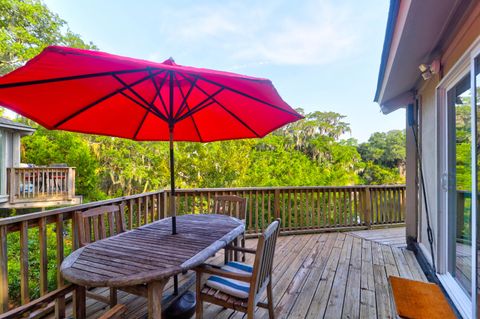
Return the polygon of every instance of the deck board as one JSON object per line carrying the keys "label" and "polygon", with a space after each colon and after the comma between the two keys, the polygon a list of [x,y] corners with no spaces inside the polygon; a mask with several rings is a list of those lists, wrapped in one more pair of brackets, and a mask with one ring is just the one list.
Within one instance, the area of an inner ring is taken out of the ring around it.
{"label": "deck board", "polygon": [[[380,243],[378,233],[373,235],[374,241],[348,233],[326,233],[321,234],[290,236],[283,236],[279,238],[274,262],[273,291],[276,318],[391,318],[390,300],[387,276],[390,274],[425,281],[426,279],[412,252],[398,245],[398,241],[391,246]],[[119,301],[127,305],[128,311],[126,318],[144,318],[146,313],[146,300],[142,298],[119,291]],[[225,310],[217,306],[204,304],[204,318],[226,319],[232,314],[232,310]],[[90,318],[97,318],[107,309],[106,305],[87,299],[87,312]],[[255,318],[268,318],[267,312],[263,309],[257,309]],[[210,262],[221,263],[223,259],[223,253],[219,252]],[[250,239],[246,243],[247,247],[255,247],[256,239]],[[242,314],[236,313],[230,318],[235,319],[242,319]],[[109,290],[98,288],[106,295]],[[253,262],[252,257],[248,255],[247,262]],[[185,280],[190,274],[180,279]],[[167,289],[172,289],[170,283]]]}

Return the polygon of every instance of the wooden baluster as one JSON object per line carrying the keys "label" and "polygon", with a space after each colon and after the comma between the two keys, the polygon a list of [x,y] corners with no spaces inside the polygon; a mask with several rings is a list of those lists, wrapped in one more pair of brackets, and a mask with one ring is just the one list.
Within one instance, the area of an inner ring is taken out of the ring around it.
{"label": "wooden baluster", "polygon": [[169,193],[166,191],[164,191],[163,196],[163,218],[167,218],[170,215],[169,210]]}
{"label": "wooden baluster", "polygon": [[270,198],[271,192],[269,191],[268,190],[266,194],[267,198],[267,224],[268,226],[271,222],[271,202]]}
{"label": "wooden baluster", "polygon": [[356,226],[358,226],[358,190],[355,188],[352,193],[353,197],[352,201],[353,201],[352,213],[353,223]]}
{"label": "wooden baluster", "polygon": [[383,215],[383,223],[388,223],[389,219],[389,214],[387,196],[388,196],[387,191],[386,189],[382,189],[382,196],[383,202],[382,209],[384,214]]}
{"label": "wooden baluster", "polygon": [[162,215],[162,193],[160,192],[158,192],[156,196],[157,196],[157,220],[159,220],[163,218]]}
{"label": "wooden baluster", "polygon": [[61,264],[64,258],[64,236],[63,215],[59,213],[56,217],[56,256],[57,288],[59,288],[64,285],[64,281],[60,271]]}
{"label": "wooden baluster", "polygon": [[104,239],[107,238],[105,220],[105,216],[103,215],[99,215],[95,217],[98,221],[98,231],[100,239]]}
{"label": "wooden baluster", "polygon": [[293,229],[297,229],[298,227],[299,219],[298,215],[297,198],[297,190],[298,189],[294,188],[293,193],[293,203],[292,201],[293,209],[293,214],[294,218]]}
{"label": "wooden baluster", "polygon": [[142,226],[142,200],[139,196],[139,198],[137,198],[137,227],[138,227]]}
{"label": "wooden baluster", "polygon": [[8,248],[7,239],[7,226],[0,226],[0,313],[6,312],[8,310],[9,300],[8,292],[9,288],[8,281],[8,255],[7,246]]}
{"label": "wooden baluster", "polygon": [[343,195],[343,203],[344,209],[343,207],[344,212],[343,216],[344,216],[343,226],[348,226],[349,224],[349,202],[348,204],[349,198],[348,196],[349,194],[347,189],[343,189],[342,191]]}
{"label": "wooden baluster", "polygon": [[131,199],[129,199],[128,202],[128,228],[129,230],[133,229],[133,222],[134,216],[133,212],[134,208],[134,201]]}
{"label": "wooden baluster", "polygon": [[310,189],[306,189],[305,193],[305,197],[306,201],[305,200],[306,216],[306,222],[305,227],[308,229],[312,228],[313,220],[312,210],[313,210],[312,190]]}
{"label": "wooden baluster", "polygon": [[326,227],[327,225],[328,207],[329,203],[328,202],[328,189],[323,189],[322,192],[322,208],[323,206],[322,213],[322,218],[323,220],[322,227]]}
{"label": "wooden baluster", "polygon": [[48,269],[47,246],[47,222],[45,217],[41,217],[39,221],[39,239],[40,261],[40,295],[42,296],[46,294],[48,290]]}
{"label": "wooden baluster", "polygon": [[292,228],[292,210],[291,199],[292,189],[290,189],[288,190],[287,199],[287,207],[288,225],[288,230],[291,230]]}
{"label": "wooden baluster", "polygon": [[255,233],[258,233],[259,231],[259,210],[258,195],[259,193],[257,189],[255,192]]}
{"label": "wooden baluster", "polygon": [[[144,198],[145,202],[144,208],[145,224],[148,224],[149,222],[149,208],[150,204],[149,201],[149,196],[145,196]],[[152,221],[153,223],[153,218]]]}
{"label": "wooden baluster", "polygon": [[372,209],[371,194],[370,189],[371,188],[367,187],[365,189],[365,203],[364,218],[364,222],[368,229],[372,228],[371,227],[372,217]]}
{"label": "wooden baluster", "polygon": [[261,220],[260,228],[262,232],[266,227],[265,226],[265,204],[265,192],[262,188],[261,195],[261,215],[260,222]]}
{"label": "wooden baluster", "polygon": [[115,226],[115,214],[114,212],[111,212],[107,213],[107,214],[109,230],[109,234],[108,236],[110,237],[114,235],[115,235],[115,230],[114,232]]}
{"label": "wooden baluster", "polygon": [[28,303],[30,299],[29,296],[29,278],[28,274],[29,270],[28,257],[28,221],[23,221],[20,225],[20,281],[21,303],[22,305]]}
{"label": "wooden baluster", "polygon": [[[280,218],[280,189],[276,188],[274,191],[274,218]],[[284,221],[282,218],[282,222],[284,225]],[[270,225],[270,222],[269,223]]]}

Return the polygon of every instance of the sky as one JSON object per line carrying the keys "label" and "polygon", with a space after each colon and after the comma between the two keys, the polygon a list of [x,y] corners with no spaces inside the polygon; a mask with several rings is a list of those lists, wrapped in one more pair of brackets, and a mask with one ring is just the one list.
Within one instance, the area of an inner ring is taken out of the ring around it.
{"label": "sky", "polygon": [[95,0],[70,1],[60,0],[44,0],[45,4],[67,22],[71,30],[81,36],[84,40],[93,42],[102,51],[160,62],[172,56],[178,64],[229,71],[247,75],[270,78],[284,100],[293,107],[302,107],[306,112],[321,111],[333,111],[346,116],[345,121],[351,124],[352,133],[344,138],[353,137],[364,143],[373,132],[403,129],[405,125],[405,112],[400,110],[387,115],[382,114],[377,103],[373,103],[388,12],[388,1],[328,0],[241,0],[203,1]]}

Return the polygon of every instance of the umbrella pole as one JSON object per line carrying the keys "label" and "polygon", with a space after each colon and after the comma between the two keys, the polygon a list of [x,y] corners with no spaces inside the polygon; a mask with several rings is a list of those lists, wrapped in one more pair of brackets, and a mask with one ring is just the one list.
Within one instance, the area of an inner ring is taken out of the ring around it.
{"label": "umbrella pole", "polygon": [[[170,206],[170,210],[172,217],[172,233],[173,235],[177,234],[176,227],[176,204],[175,206],[176,199],[175,186],[174,163],[174,156],[173,133],[173,127],[170,127],[169,133],[170,151],[170,157],[171,187]],[[178,277],[176,274],[174,277],[174,290],[173,294],[178,296]]]}
{"label": "umbrella pole", "polygon": [[174,167],[174,159],[173,132],[173,128],[170,128],[170,171],[171,175],[170,177],[171,187],[170,206],[170,210],[172,218],[172,233],[173,235],[177,234],[176,227],[176,204],[175,206],[176,198],[175,186]]}

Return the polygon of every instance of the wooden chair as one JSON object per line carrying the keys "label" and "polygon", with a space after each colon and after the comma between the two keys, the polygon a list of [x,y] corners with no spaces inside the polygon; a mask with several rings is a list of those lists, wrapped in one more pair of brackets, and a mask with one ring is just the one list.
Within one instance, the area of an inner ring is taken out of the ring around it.
{"label": "wooden chair", "polygon": [[[78,243],[80,247],[82,247],[94,242],[126,231],[126,227],[124,217],[124,204],[112,205],[93,208],[85,211],[79,211],[75,213],[76,231],[78,238]],[[93,299],[109,304],[112,309],[117,303],[117,288],[110,288],[110,298],[87,291],[87,296]]]}
{"label": "wooden chair", "polygon": [[[213,213],[225,215],[237,218],[241,220],[245,223],[246,217],[247,200],[248,199],[233,195],[224,195],[220,196],[215,196],[214,198]],[[234,245],[238,246],[239,241],[242,248],[245,248],[245,235],[244,233],[234,241]],[[238,260],[238,251],[232,252],[233,256],[229,256],[225,250],[225,264],[231,259]],[[244,263],[245,259],[245,253],[243,253],[242,260]]]}
{"label": "wooden chair", "polygon": [[[268,309],[270,319],[274,318],[272,287],[272,268],[276,242],[279,232],[280,220],[278,219],[271,223],[262,235],[258,239],[257,249],[253,250],[234,246],[228,248],[256,255],[251,273],[242,271],[238,272],[226,271],[226,266],[218,267],[206,264],[200,266],[195,269],[197,273],[196,284],[196,294],[197,298],[196,307],[196,318],[201,319],[203,316],[203,301],[215,304],[238,311],[245,312],[248,319],[253,319],[256,306],[262,307]],[[240,298],[224,292],[224,289],[220,289],[212,288],[208,286],[210,280],[213,281],[212,277],[221,278],[220,280],[230,279],[247,284],[246,298]],[[202,285],[202,276],[205,274],[213,275],[207,279],[207,285]],[[260,302],[262,295],[266,289],[267,295],[267,303]],[[247,266],[243,263],[243,267]]]}

